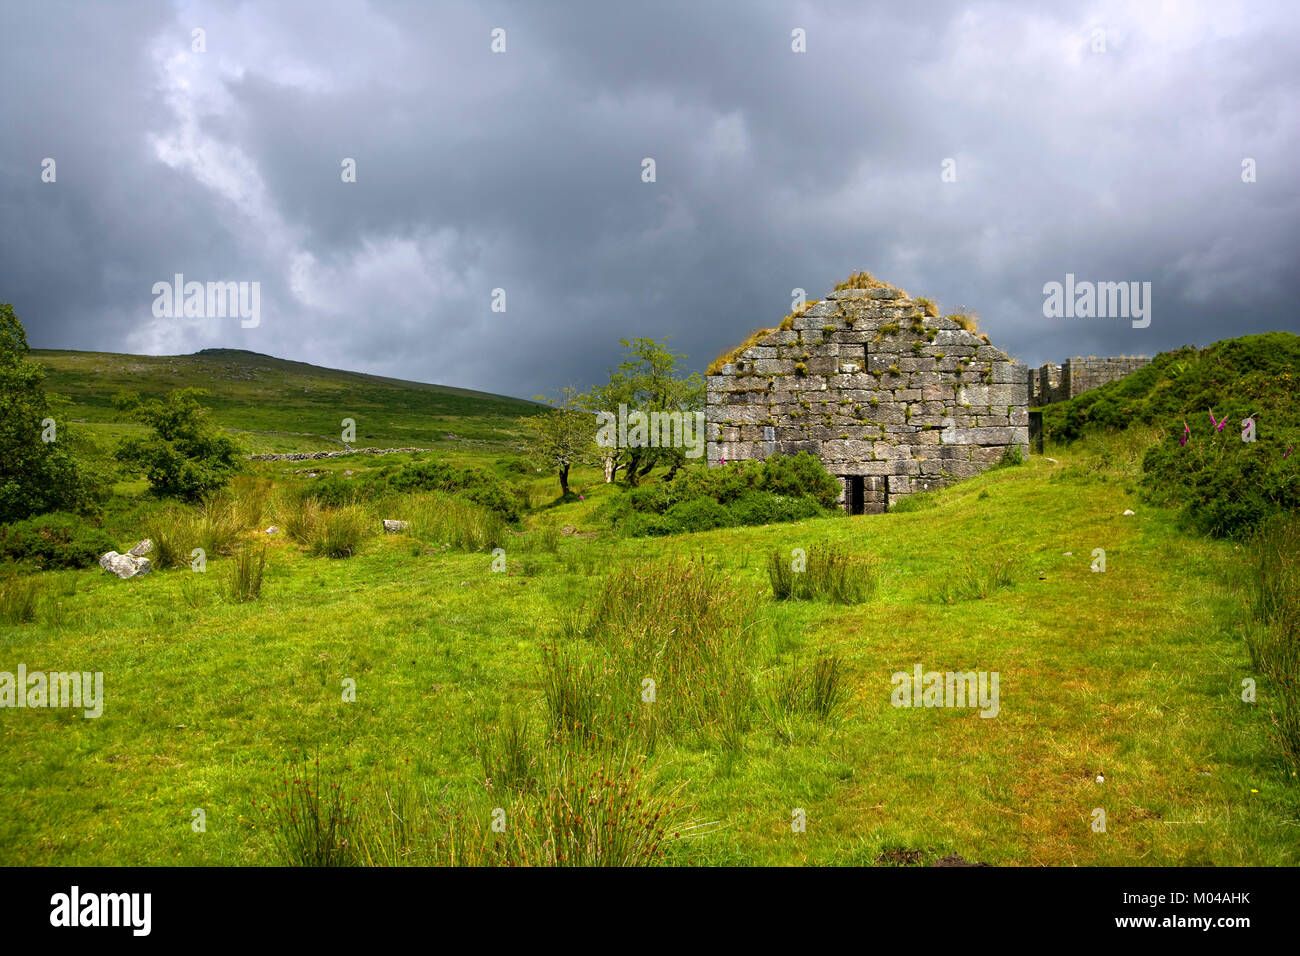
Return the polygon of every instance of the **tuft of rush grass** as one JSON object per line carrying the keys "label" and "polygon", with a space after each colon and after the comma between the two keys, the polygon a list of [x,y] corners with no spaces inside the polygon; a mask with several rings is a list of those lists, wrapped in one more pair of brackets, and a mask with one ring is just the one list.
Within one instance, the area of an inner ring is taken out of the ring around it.
{"label": "tuft of rush grass", "polygon": [[357,796],[349,796],[341,780],[342,774],[322,774],[318,757],[308,763],[305,757],[285,763],[280,780],[260,809],[265,827],[273,836],[282,861],[289,866],[312,867],[351,866],[358,862],[355,837]]}
{"label": "tuft of rush grass", "polygon": [[343,507],[322,510],[313,525],[308,537],[309,552],[313,555],[334,559],[351,557],[357,553],[364,540],[372,535],[372,519],[366,509],[356,505],[348,505]]}
{"label": "tuft of rush grass", "polygon": [[480,726],[477,733],[476,747],[483,772],[485,784],[489,792],[501,789],[527,794],[539,784],[539,766],[528,718],[512,707],[507,713],[504,720],[492,726]]}
{"label": "tuft of rush grass", "polygon": [[499,515],[477,504],[451,495],[432,493],[411,495],[403,506],[408,524],[407,534],[420,542],[436,547],[448,546],[465,551],[489,551],[504,544],[507,527]]}
{"label": "tuft of rush grass", "polygon": [[992,555],[986,557],[968,553],[963,559],[962,566],[945,579],[935,593],[938,601],[945,604],[987,599],[999,590],[1014,587],[1019,563],[1014,556]]}
{"label": "tuft of rush grass", "polygon": [[[247,602],[259,600],[261,596],[267,549],[263,546],[254,553],[254,547],[248,546],[237,552],[233,559],[230,569],[227,592],[229,597],[236,602]],[[191,599],[187,595],[187,602]]]}
{"label": "tuft of rush grass", "polygon": [[40,581],[30,576],[10,576],[0,580],[0,624],[11,625],[25,624],[35,620],[38,601],[41,591]]}
{"label": "tuft of rush grass", "polygon": [[834,545],[822,545],[813,548],[804,555],[787,555],[778,550],[769,554],[768,575],[773,595],[776,600],[820,600],[838,604],[858,604],[870,598],[875,592],[879,582],[879,562],[873,558],[854,555]]}
{"label": "tuft of rush grass", "polygon": [[239,518],[240,505],[228,495],[219,495],[210,498],[197,508],[173,504],[166,505],[151,515],[145,524],[145,534],[154,544],[149,559],[158,569],[188,567],[194,548],[202,548],[208,558],[233,554],[244,527]]}
{"label": "tuft of rush grass", "polygon": [[1251,619],[1246,626],[1247,644],[1252,662],[1269,683],[1273,692],[1269,713],[1274,737],[1293,770],[1300,770],[1300,515],[1280,515],[1263,524],[1251,541],[1253,563],[1250,600]]}
{"label": "tuft of rush grass", "polygon": [[254,805],[281,864],[306,867],[398,865],[601,866],[646,866],[662,863],[668,846],[703,827],[688,819],[678,797],[683,785],[660,786],[642,758],[612,753],[594,755],[557,752],[547,755],[527,788],[460,797],[451,804],[419,792],[406,767],[394,772],[374,768],[368,778],[356,780],[351,766],[332,773],[321,772],[319,759],[290,761],[264,804]]}
{"label": "tuft of rush grass", "polygon": [[552,732],[581,746],[611,746],[631,737],[650,753],[662,733],[718,739],[733,749],[749,724],[753,682],[745,661],[753,610],[718,570],[699,560],[627,566],[611,573],[591,602],[567,618],[541,657],[541,676]]}

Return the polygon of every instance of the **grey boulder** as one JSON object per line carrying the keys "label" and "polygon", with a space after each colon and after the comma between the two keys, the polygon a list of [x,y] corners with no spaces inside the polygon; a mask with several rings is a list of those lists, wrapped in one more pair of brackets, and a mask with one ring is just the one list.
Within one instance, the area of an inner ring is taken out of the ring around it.
{"label": "grey boulder", "polygon": [[147,558],[134,556],[130,554],[120,554],[115,551],[109,551],[98,560],[102,569],[114,573],[121,579],[128,579],[148,574],[151,570],[151,563]]}

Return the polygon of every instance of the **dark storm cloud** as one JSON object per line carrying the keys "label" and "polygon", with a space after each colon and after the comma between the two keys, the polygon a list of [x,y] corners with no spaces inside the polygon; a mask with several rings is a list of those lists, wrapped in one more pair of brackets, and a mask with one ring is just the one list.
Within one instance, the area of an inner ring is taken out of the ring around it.
{"label": "dark storm cloud", "polygon": [[[0,300],[13,301],[36,346],[164,353],[234,346],[322,364],[521,395],[594,382],[617,357],[619,337],[668,336],[696,365],[788,311],[795,286],[816,298],[858,266],[950,308],[973,307],[995,342],[1030,364],[1077,354],[1141,353],[1271,328],[1295,329],[1297,227],[1297,15],[1291,4],[915,4],[340,4],[34,4],[0,9],[0,120]],[[238,320],[154,318],[152,286],[180,271],[189,279],[261,282],[261,325],[242,329]],[[1042,285],[1070,273],[1082,280],[1152,282],[1153,321],[1044,318]],[[58,182],[40,182],[42,158],[56,158]],[[356,158],[358,182],[340,182],[342,158]],[[489,51],[492,28],[506,29],[507,53]],[[641,159],[656,159],[657,183],[641,182]],[[1241,182],[1243,158],[1257,161],[1258,183]],[[792,29],[806,30],[808,53],[791,52]],[[506,289],[507,312],[490,311],[492,289]],[[192,29],[205,30],[206,53],[191,50]],[[957,182],[941,182],[941,163],[954,159]],[[1104,30],[1105,52],[1091,52],[1096,29]]]}

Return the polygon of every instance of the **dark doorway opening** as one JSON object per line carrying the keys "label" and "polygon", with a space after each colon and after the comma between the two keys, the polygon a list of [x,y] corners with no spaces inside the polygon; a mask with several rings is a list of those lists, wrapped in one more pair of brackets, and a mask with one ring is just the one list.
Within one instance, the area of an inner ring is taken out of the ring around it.
{"label": "dark doorway opening", "polygon": [[864,477],[859,475],[845,476],[846,488],[846,509],[850,515],[860,515],[864,513],[865,496],[864,489]]}

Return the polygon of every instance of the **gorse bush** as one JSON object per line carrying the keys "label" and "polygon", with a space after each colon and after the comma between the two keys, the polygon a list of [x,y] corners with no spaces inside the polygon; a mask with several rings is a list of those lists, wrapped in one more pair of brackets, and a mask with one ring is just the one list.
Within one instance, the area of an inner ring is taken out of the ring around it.
{"label": "gorse bush", "polygon": [[1163,440],[1150,448],[1143,461],[1142,487],[1148,500],[1179,508],[1188,524],[1211,537],[1246,538],[1272,515],[1300,510],[1300,468],[1289,460],[1280,441],[1242,442],[1239,423],[1231,420],[1223,432],[1199,420],[1185,444],[1179,444],[1183,433],[1182,422],[1168,431]]}
{"label": "gorse bush", "polygon": [[74,514],[56,512],[0,526],[0,558],[42,569],[82,568],[94,566],[102,554],[116,549],[115,542],[101,529]]}
{"label": "gorse bush", "polygon": [[818,600],[839,604],[858,604],[873,596],[879,584],[879,561],[870,557],[853,555],[835,546],[825,545],[812,548],[806,553],[773,551],[768,557],[768,575],[775,600]]}

